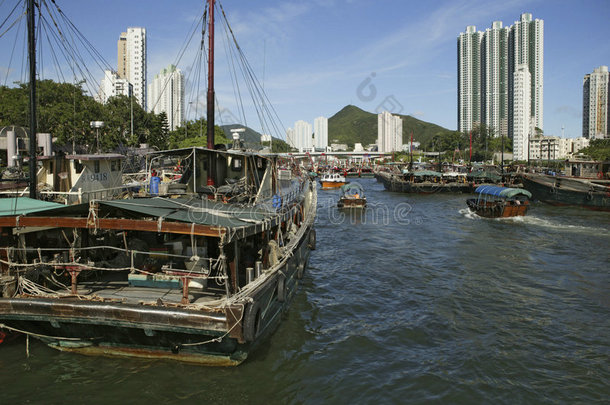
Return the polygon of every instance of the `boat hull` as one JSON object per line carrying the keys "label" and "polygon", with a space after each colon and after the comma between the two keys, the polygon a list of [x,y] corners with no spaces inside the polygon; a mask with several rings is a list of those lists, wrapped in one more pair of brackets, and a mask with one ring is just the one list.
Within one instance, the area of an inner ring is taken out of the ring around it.
{"label": "boat hull", "polygon": [[[154,359],[166,359],[213,366],[234,366],[244,361],[255,347],[276,329],[294,296],[307,265],[310,253],[313,230],[309,227],[302,235],[292,255],[271,272],[247,300],[209,309],[172,306],[130,305],[119,302],[104,302],[74,298],[14,298],[0,297],[0,327],[5,330],[24,333],[42,341],[54,349],[88,355],[131,357]],[[254,323],[256,327],[253,341],[246,341],[243,329]],[[278,291],[281,282],[283,290],[281,300]],[[256,315],[256,321],[247,318]],[[252,312],[252,307],[257,307],[258,311]]]}
{"label": "boat hull", "polygon": [[438,182],[412,182],[404,180],[398,176],[385,173],[380,173],[377,178],[377,179],[383,183],[385,189],[389,191],[396,192],[426,194],[432,194],[441,192],[464,193],[470,193],[473,189],[472,185],[468,183],[452,182],[444,183]]}
{"label": "boat hull", "polygon": [[501,202],[486,202],[482,200],[478,200],[477,198],[467,199],[467,205],[471,211],[482,217],[489,218],[505,218],[521,216],[525,216],[529,207],[529,202],[527,201],[520,205],[508,204]]}
{"label": "boat hull", "polygon": [[523,187],[532,193],[534,199],[553,205],[577,206],[595,210],[610,211],[610,183],[606,186],[595,184],[587,180],[534,174],[527,174],[522,176]]}
{"label": "boat hull", "polygon": [[348,208],[346,209],[353,208],[360,209],[365,208],[367,204],[366,199],[362,198],[340,198],[337,204],[338,208]]}
{"label": "boat hull", "polygon": [[348,183],[346,182],[338,182],[324,181],[320,181],[321,188],[324,189],[328,189],[339,188],[344,185]]}

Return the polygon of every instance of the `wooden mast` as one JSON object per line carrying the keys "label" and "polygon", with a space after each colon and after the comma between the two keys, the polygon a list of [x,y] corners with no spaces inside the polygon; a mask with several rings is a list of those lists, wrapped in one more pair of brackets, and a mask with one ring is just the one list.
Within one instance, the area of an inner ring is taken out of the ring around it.
{"label": "wooden mast", "polygon": [[37,166],[36,149],[36,136],[37,132],[36,123],[36,55],[35,32],[35,0],[28,0],[27,14],[28,34],[29,75],[30,99],[30,125],[29,148],[29,191],[30,198],[36,198],[37,192],[37,187],[36,170]]}
{"label": "wooden mast", "polygon": [[[209,6],[208,36],[209,40],[208,74],[207,107],[207,148],[211,150],[214,149],[214,74],[214,0],[208,0]],[[215,186],[215,180],[214,180],[216,168],[215,154],[209,151],[208,166],[207,186]]]}

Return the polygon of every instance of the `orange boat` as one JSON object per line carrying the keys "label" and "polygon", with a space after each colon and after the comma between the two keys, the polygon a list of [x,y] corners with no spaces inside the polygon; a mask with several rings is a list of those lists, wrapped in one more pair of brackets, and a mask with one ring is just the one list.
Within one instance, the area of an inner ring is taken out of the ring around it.
{"label": "orange boat", "polygon": [[348,183],[344,175],[337,173],[324,173],[319,180],[322,189],[338,188]]}

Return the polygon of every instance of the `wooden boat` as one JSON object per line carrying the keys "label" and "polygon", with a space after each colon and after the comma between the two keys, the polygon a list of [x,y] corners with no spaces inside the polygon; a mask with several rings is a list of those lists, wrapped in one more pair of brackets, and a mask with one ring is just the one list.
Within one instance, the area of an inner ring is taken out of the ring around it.
{"label": "wooden boat", "polygon": [[[149,156],[149,164],[178,157],[183,166],[178,188],[168,188],[165,195],[113,200],[91,200],[86,204],[66,205],[29,198],[0,198],[0,330],[27,334],[58,350],[94,355],[158,358],[213,365],[235,365],[241,363],[278,325],[296,293],[315,243],[314,225],[317,202],[317,188],[306,173],[281,166],[279,157],[242,150],[221,150],[214,147],[214,92],[208,92],[208,146],[157,152]],[[214,0],[209,0],[209,18],[213,21]],[[213,59],[213,43],[211,39],[209,60]],[[208,85],[213,86],[213,76],[209,75]]]}
{"label": "wooden boat", "polygon": [[550,204],[557,205],[577,206],[594,210],[606,211],[610,211],[610,180],[605,180],[585,179],[581,178],[549,175],[532,173],[521,174],[521,179],[524,188],[531,192],[534,199]]}
{"label": "wooden boat", "polygon": [[500,218],[520,216],[524,216],[527,212],[531,195],[526,189],[503,187],[491,185],[481,185],[475,191],[478,197],[467,199],[467,207],[473,212],[482,217],[491,218]]}
{"label": "wooden boat", "polygon": [[348,183],[344,175],[339,173],[325,173],[320,176],[319,181],[322,189],[327,189],[338,188]]}
{"label": "wooden boat", "polygon": [[396,192],[427,194],[431,194],[441,192],[471,192],[472,185],[457,178],[444,178],[442,173],[428,170],[409,172],[400,174],[388,172],[379,172],[377,178],[383,183],[385,190]]}
{"label": "wooden boat", "polygon": [[365,196],[363,187],[359,183],[355,182],[351,182],[341,187],[341,196],[337,204],[338,208],[365,208],[367,204],[367,201]]}

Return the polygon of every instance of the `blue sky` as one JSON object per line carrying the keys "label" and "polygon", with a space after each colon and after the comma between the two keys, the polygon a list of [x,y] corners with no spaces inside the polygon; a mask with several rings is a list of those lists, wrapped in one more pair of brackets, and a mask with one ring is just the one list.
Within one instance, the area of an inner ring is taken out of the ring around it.
{"label": "blue sky", "polygon": [[[478,30],[486,30],[496,19],[510,26],[525,11],[544,21],[544,129],[546,134],[561,135],[563,126],[565,137],[581,136],[582,78],[596,67],[610,64],[610,0],[533,0],[482,1],[324,0],[266,0],[252,1],[223,0],[222,4],[240,44],[259,79],[264,79],[264,87],[285,128],[292,127],[295,121],[301,119],[311,122],[318,116],[332,116],[347,104],[353,104],[372,113],[382,105],[395,113],[408,114],[453,130],[457,127],[456,37],[469,25],[476,25]],[[162,1],[158,0],[109,0],[99,1],[56,0],[64,12],[111,65],[116,68],[116,42],[120,33],[130,26],[146,27],[148,39],[148,74],[149,80],[164,67],[176,61],[178,52],[203,8],[201,0]],[[225,57],[219,55],[217,66],[217,96],[222,107],[232,112],[237,111]],[[0,39],[0,72],[4,77],[14,36],[6,35]],[[177,66],[186,72],[191,72],[196,46],[192,46]],[[0,0],[0,15],[6,15],[17,0]],[[248,125],[260,131],[260,125],[253,115],[248,115]],[[219,54],[224,45],[217,43]]]}

